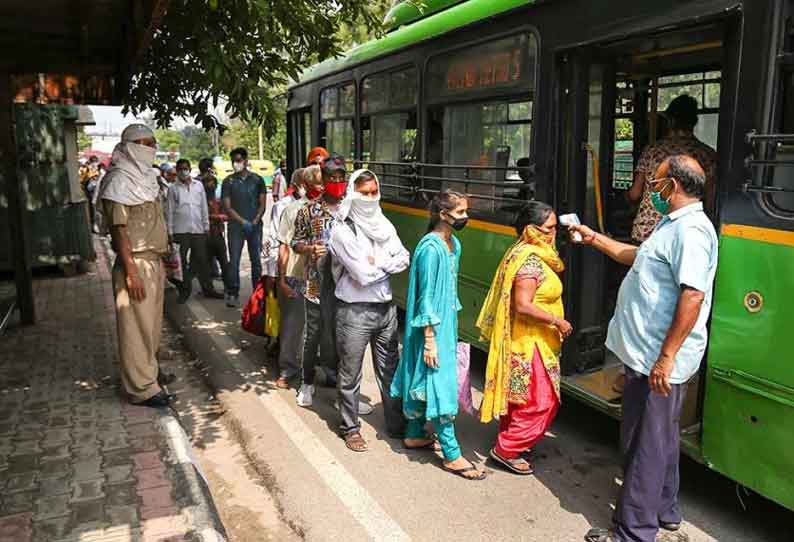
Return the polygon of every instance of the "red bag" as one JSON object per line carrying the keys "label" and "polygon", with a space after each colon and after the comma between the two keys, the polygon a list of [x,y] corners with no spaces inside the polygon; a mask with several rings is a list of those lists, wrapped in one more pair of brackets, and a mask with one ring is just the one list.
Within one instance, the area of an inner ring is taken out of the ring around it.
{"label": "red bag", "polygon": [[265,336],[265,308],[266,304],[265,283],[265,277],[263,276],[258,283],[251,296],[243,309],[241,325],[242,329],[252,334],[259,336]]}

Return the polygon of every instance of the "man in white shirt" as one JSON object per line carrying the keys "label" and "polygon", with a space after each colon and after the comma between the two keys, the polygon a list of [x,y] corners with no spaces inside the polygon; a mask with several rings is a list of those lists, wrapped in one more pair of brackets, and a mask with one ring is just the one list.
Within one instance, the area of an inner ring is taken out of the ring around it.
{"label": "man in white shirt", "polygon": [[294,200],[286,204],[283,199],[275,206],[280,208],[277,223],[278,228],[276,233],[277,249],[277,289],[281,319],[279,339],[279,377],[276,382],[277,387],[283,389],[289,388],[291,380],[300,375],[302,361],[303,339],[305,328],[305,307],[303,293],[305,289],[305,273],[306,257],[295,252],[291,246],[295,231],[295,219],[300,209],[310,201],[307,193],[311,190],[311,197],[318,198],[321,192],[316,188],[322,185],[319,165],[298,170],[294,179],[297,189],[293,196]]}
{"label": "man in white shirt", "polygon": [[167,221],[169,238],[180,245],[180,255],[183,273],[183,281],[178,300],[179,303],[185,303],[191,294],[193,274],[197,275],[205,296],[209,298],[222,299],[223,295],[215,290],[210,275],[206,252],[207,236],[209,229],[209,218],[205,190],[202,183],[192,178],[190,162],[186,159],[181,159],[176,163],[177,181],[171,184],[168,190]]}
{"label": "man in white shirt", "polygon": [[387,433],[394,438],[402,438],[406,429],[400,400],[390,396],[389,390],[399,361],[397,312],[392,300],[390,276],[408,269],[410,254],[403,246],[394,227],[381,211],[379,183],[375,174],[367,170],[358,170],[352,174],[345,198],[340,206],[329,242],[337,301],[336,320],[336,334],[339,357],[338,384],[341,420],[340,432],[349,448],[354,451],[366,451],[367,446],[360,434],[358,411],[363,359],[367,346],[372,343],[372,357],[384,407]]}

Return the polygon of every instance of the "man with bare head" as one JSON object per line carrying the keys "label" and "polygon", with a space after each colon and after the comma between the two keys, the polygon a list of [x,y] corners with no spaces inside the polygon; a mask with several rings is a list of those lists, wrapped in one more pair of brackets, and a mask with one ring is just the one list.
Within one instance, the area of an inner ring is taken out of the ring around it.
{"label": "man with bare head", "polygon": [[571,226],[571,231],[581,234],[584,243],[602,251],[616,261],[631,267],[619,291],[615,314],[609,326],[606,345],[625,365],[621,446],[624,456],[624,473],[622,490],[614,516],[614,529],[592,529],[585,538],[589,542],[653,542],[660,527],[666,530],[678,530],[682,520],[678,502],[680,439],[679,421],[687,382],[698,372],[707,342],[707,322],[711,306],[713,284],[717,263],[717,236],[701,202],[706,188],[706,174],[697,159],[687,155],[675,155],[662,162],[649,185],[649,197],[654,208],[662,217],[647,240],[638,247],[616,241],[585,226]]}

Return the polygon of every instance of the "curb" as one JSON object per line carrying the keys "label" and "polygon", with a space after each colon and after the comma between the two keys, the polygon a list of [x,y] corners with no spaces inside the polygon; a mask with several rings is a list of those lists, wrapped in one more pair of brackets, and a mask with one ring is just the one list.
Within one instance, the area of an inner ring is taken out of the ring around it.
{"label": "curb", "polygon": [[[160,431],[167,437],[168,455],[165,462],[173,469],[175,486],[178,490],[176,497],[189,528],[188,536],[195,542],[227,542],[226,530],[220,518],[204,474],[192,453],[192,445],[175,411],[158,410],[158,423]],[[104,253],[108,268],[112,275],[113,258],[115,254],[111,248],[109,239],[105,237],[95,237],[96,242]]]}
{"label": "curb", "polygon": [[[256,372],[260,370],[242,356],[235,361],[242,365],[236,370],[231,367],[216,363],[208,356],[202,353],[217,351],[210,336],[199,333],[192,333],[186,329],[186,323],[198,321],[202,319],[193,309],[193,299],[182,305],[177,305],[172,296],[166,296],[165,305],[165,315],[169,322],[181,333],[183,343],[189,351],[204,361],[205,380],[228,417],[225,423],[231,435],[240,446],[250,465],[272,497],[281,520],[301,541],[307,538],[302,524],[304,518],[289,512],[283,501],[283,493],[279,481],[279,473],[273,471],[258,448],[258,439],[263,435],[252,428],[251,420],[245,417],[253,412],[265,413],[260,404],[248,396],[228,391],[247,388],[240,372]],[[271,427],[277,426],[270,420],[265,420]]]}

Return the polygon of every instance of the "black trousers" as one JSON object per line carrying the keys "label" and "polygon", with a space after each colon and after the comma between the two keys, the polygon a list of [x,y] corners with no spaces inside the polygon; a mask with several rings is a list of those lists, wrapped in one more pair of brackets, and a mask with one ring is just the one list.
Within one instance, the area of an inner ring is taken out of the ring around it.
{"label": "black trousers", "polygon": [[219,264],[224,285],[224,291],[228,291],[228,276],[228,262],[226,241],[223,235],[215,235],[209,234],[206,241],[207,253],[208,270],[211,270],[213,260],[217,260]]}
{"label": "black trousers", "polygon": [[193,277],[197,277],[204,293],[214,290],[210,277],[207,255],[207,234],[200,234],[184,233],[182,234],[174,234],[174,241],[180,245],[180,253],[183,275],[183,280],[182,291],[186,294],[190,294],[192,290]]}

